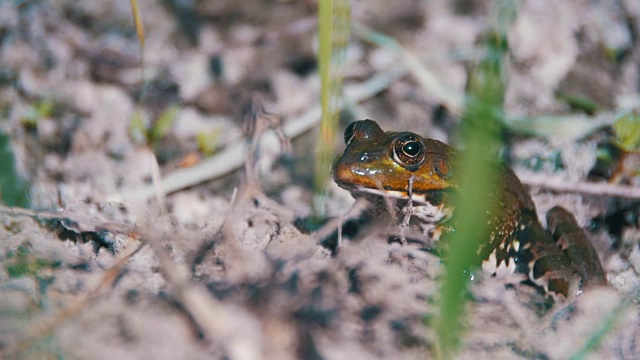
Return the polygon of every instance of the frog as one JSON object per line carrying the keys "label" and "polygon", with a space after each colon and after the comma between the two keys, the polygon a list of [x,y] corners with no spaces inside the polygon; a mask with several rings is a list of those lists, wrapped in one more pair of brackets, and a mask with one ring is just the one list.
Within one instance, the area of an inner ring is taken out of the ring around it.
{"label": "frog", "polygon": [[[456,149],[440,141],[424,137],[412,132],[384,131],[373,119],[354,121],[346,127],[344,134],[345,150],[334,159],[331,168],[333,179],[338,186],[350,192],[354,198],[365,198],[370,205],[367,210],[379,217],[386,212],[395,212],[395,223],[408,215],[424,234],[437,240],[443,234],[455,232],[455,212],[454,197],[459,190],[455,167],[459,154]],[[509,166],[500,164],[500,179],[489,195],[495,206],[488,213],[489,239],[478,248],[479,267],[488,275],[501,277],[518,272],[524,274],[533,285],[554,296],[566,298],[578,295],[586,288],[607,285],[606,276],[595,248],[572,214],[558,205],[547,212],[547,230],[538,219],[535,203],[524,185]]]}

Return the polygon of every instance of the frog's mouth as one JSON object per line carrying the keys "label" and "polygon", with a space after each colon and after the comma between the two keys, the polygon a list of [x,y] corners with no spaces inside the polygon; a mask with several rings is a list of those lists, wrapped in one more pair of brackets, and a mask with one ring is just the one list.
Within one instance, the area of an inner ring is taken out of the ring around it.
{"label": "frog's mouth", "polygon": [[[452,201],[443,199],[446,196],[450,196],[448,189],[443,190],[436,190],[425,193],[411,193],[411,199],[412,203],[411,208],[412,215],[427,223],[438,223],[446,220],[450,218],[453,212]],[[348,190],[355,194],[360,194],[357,196],[368,195],[377,198],[385,198],[405,201],[409,201],[409,194],[405,191],[386,189],[375,189],[362,186],[355,186]]]}
{"label": "frog's mouth", "polygon": [[[453,204],[452,194],[455,190],[451,188],[445,188],[440,190],[433,190],[417,192],[413,191],[411,194],[411,199],[414,204],[421,205],[429,204],[430,205],[439,206],[444,203]],[[409,200],[409,191],[401,190],[379,188],[372,188],[364,186],[345,186],[338,184],[342,187],[351,192],[354,197],[357,197],[361,194],[369,194],[381,197],[403,200]]]}
{"label": "frog's mouth", "polygon": [[[410,195],[405,191],[383,189],[379,189],[369,188],[361,186],[354,187],[357,192],[370,194],[383,197],[387,197],[395,199],[408,200]],[[411,200],[415,203],[422,204],[431,204],[426,198],[425,194],[417,193],[413,193],[411,196]]]}

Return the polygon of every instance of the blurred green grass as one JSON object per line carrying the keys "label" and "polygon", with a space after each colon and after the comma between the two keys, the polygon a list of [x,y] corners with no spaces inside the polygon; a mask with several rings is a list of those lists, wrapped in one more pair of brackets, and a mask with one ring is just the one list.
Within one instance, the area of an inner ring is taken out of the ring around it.
{"label": "blurred green grass", "polygon": [[438,359],[449,359],[453,357],[463,335],[462,327],[468,295],[466,297],[469,280],[469,273],[477,269],[481,259],[478,258],[478,249],[482,243],[488,241],[490,231],[487,214],[495,210],[495,197],[490,196],[500,179],[499,168],[497,163],[503,120],[503,108],[506,78],[504,64],[508,54],[507,28],[515,16],[515,4],[506,1],[496,3],[494,24],[484,39],[487,51],[486,56],[476,64],[469,75],[463,120],[459,131],[465,147],[457,165],[459,191],[455,200],[456,208],[454,218],[456,230],[447,236],[448,246],[443,279],[439,296],[438,311],[432,325],[436,333],[437,339],[435,354]]}
{"label": "blurred green grass", "polygon": [[11,148],[11,144],[9,136],[0,131],[0,198],[1,202],[8,206],[28,208],[30,206],[29,191],[29,185],[18,173],[13,152]]}
{"label": "blurred green grass", "polygon": [[501,82],[500,67],[488,66],[486,62],[479,65],[475,72],[470,94],[460,131],[466,147],[457,165],[459,192],[455,200],[456,204],[455,217],[456,230],[446,239],[449,243],[442,285],[439,300],[439,310],[433,324],[438,338],[436,349],[438,358],[450,358],[459,341],[466,299],[465,294],[469,282],[468,273],[475,270],[479,262],[477,251],[482,242],[487,241],[489,233],[487,214],[495,205],[490,195],[496,183],[500,181],[496,163],[490,159],[496,159],[499,146],[499,116],[496,112],[502,101],[503,87]]}
{"label": "blurred green grass", "polygon": [[320,98],[322,113],[319,136],[316,145],[313,188],[314,192],[314,211],[317,217],[323,214],[324,192],[330,177],[329,169],[334,155],[334,141],[336,137],[338,125],[338,114],[342,97],[342,70],[344,65],[346,49],[349,41],[351,25],[350,15],[351,11],[350,2],[346,0],[319,0],[318,5],[318,28],[319,36],[318,63],[321,82],[321,93]]}

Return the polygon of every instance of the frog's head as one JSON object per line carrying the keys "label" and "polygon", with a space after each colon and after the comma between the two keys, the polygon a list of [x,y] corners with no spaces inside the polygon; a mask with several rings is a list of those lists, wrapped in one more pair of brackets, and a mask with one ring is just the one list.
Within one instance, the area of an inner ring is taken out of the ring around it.
{"label": "frog's head", "polygon": [[345,151],[336,157],[332,165],[332,171],[335,182],[341,187],[351,192],[354,197],[372,194],[407,199],[410,180],[413,176],[412,192],[414,201],[420,202],[439,203],[440,193],[456,187],[452,181],[452,169],[451,162],[456,155],[454,150],[440,141],[424,138],[412,132],[384,132],[374,120],[360,120],[347,125],[344,136],[346,147]]}

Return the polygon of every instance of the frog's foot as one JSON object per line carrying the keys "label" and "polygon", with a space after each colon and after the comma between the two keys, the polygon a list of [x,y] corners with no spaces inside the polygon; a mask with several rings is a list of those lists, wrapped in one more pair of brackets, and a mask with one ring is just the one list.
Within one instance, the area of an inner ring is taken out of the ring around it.
{"label": "frog's foot", "polygon": [[[511,246],[516,252],[514,259],[516,263],[516,270],[528,275],[530,282],[542,288],[548,293],[568,297],[575,296],[581,292],[581,275],[547,231],[540,225],[534,212],[524,212],[519,215],[521,220],[517,234]],[[506,255],[514,257],[512,253],[496,252],[497,260],[504,259]]]}
{"label": "frog's foot", "polygon": [[553,207],[547,214],[547,222],[549,231],[556,242],[571,263],[580,274],[582,279],[582,289],[591,286],[606,285],[606,277],[597,253],[584,231],[578,224],[572,214],[562,207]]}

